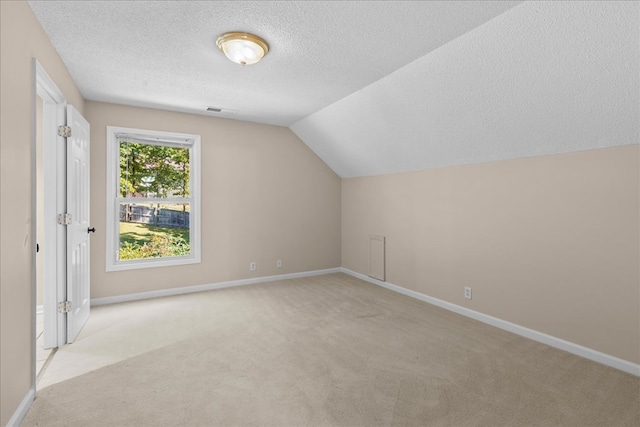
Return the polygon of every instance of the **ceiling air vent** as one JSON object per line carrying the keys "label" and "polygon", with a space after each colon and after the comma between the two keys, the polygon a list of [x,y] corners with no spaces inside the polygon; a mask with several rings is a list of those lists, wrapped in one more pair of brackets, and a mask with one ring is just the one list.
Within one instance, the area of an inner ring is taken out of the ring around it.
{"label": "ceiling air vent", "polygon": [[238,110],[231,109],[218,107],[207,107],[206,111],[222,115],[232,115],[237,114]]}

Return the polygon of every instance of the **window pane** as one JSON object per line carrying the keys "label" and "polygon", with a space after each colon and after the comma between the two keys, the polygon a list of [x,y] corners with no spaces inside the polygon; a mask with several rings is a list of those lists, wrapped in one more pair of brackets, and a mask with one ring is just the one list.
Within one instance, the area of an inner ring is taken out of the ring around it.
{"label": "window pane", "polygon": [[160,198],[175,197],[189,197],[190,150],[186,148],[147,144],[122,140],[119,141],[120,163],[120,197]]}
{"label": "window pane", "polygon": [[190,254],[190,207],[188,203],[182,204],[142,204],[120,203],[119,222],[119,260],[126,260],[185,256]]}

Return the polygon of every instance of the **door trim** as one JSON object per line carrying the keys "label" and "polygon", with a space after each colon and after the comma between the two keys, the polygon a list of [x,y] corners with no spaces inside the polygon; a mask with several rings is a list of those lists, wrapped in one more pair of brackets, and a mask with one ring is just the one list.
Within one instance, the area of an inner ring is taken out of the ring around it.
{"label": "door trim", "polygon": [[[66,181],[65,158],[66,154],[64,138],[57,136],[57,126],[66,123],[66,98],[38,61],[33,58],[34,93],[33,98],[32,155],[32,218],[36,218],[37,210],[36,153],[36,116],[35,112],[37,96],[43,100],[42,134],[43,144],[44,202],[44,236],[43,243],[40,247],[43,258],[44,281],[43,288],[43,307],[45,327],[45,347],[59,347],[66,343],[66,317],[57,312],[57,302],[65,299],[65,277],[66,237],[64,227],[57,224],[56,214],[64,211],[66,203],[65,185]],[[35,344],[36,281],[35,240],[32,267],[34,342]],[[34,220],[32,224],[32,235],[37,237]],[[35,371],[35,345],[33,346],[33,365]]]}

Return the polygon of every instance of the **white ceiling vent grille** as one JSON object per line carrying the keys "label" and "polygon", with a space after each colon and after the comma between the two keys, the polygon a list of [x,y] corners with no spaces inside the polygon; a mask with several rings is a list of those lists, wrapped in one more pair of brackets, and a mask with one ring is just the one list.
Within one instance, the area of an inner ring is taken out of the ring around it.
{"label": "white ceiling vent grille", "polygon": [[239,110],[225,108],[217,107],[207,107],[206,111],[217,114],[222,115],[233,115],[237,114]]}

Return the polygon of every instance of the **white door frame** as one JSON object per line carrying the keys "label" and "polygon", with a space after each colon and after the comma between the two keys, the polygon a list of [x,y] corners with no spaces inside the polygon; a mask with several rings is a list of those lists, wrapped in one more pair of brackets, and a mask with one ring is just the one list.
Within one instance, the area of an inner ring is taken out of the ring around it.
{"label": "white door frame", "polygon": [[[66,123],[66,99],[62,93],[37,60],[33,59],[33,67],[34,83],[32,145],[32,219],[36,218],[37,211],[36,150],[36,97],[40,97],[43,101],[42,133],[43,143],[44,205],[44,234],[40,248],[43,259],[43,305],[45,332],[45,347],[60,347],[66,343],[66,315],[57,312],[57,302],[65,300],[66,294],[66,231],[64,226],[57,224],[57,214],[66,211],[66,160],[65,139],[57,135],[58,126]],[[35,270],[36,266],[34,246],[32,268],[34,342],[35,344],[36,280]],[[36,236],[36,221],[32,220],[32,235]],[[33,346],[33,365],[35,371],[35,345]]]}

